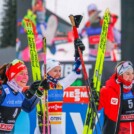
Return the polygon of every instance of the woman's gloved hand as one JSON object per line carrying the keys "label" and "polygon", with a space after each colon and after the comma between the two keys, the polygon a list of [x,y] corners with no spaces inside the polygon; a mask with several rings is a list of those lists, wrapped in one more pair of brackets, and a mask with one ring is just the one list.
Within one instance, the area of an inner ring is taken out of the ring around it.
{"label": "woman's gloved hand", "polygon": [[49,84],[46,78],[45,80],[44,78],[43,82],[42,80],[39,86],[37,92],[36,90],[36,94],[39,98],[40,97],[43,95],[44,91],[45,90],[49,90]]}
{"label": "woman's gloved hand", "polygon": [[83,43],[80,39],[75,39],[77,40],[74,40],[75,54],[75,56],[74,54],[75,58],[81,57],[79,56],[78,47],[79,47],[82,53],[83,53],[83,52],[85,49],[85,47]]}
{"label": "woman's gloved hand", "polygon": [[37,95],[35,96],[40,97],[43,95],[44,90],[48,90],[49,88],[49,84],[46,79],[42,81],[36,81],[31,84],[28,90],[26,90],[24,94],[25,94],[26,98],[30,99],[33,95]]}
{"label": "woman's gloved hand", "polygon": [[36,81],[34,82],[30,85],[29,89],[27,89],[24,93],[27,99],[28,97],[28,99],[32,98],[32,97],[36,92],[38,89],[39,85],[41,81]]}

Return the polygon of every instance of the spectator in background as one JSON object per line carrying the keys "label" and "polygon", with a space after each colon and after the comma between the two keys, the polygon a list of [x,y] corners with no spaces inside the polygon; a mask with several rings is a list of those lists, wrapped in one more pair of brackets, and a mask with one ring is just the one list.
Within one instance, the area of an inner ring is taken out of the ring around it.
{"label": "spectator in background", "polygon": [[[89,47],[89,60],[95,60],[97,55],[99,40],[100,40],[100,36],[101,32],[103,19],[99,15],[101,11],[99,10],[95,4],[90,4],[87,9],[88,13],[89,19],[86,23],[80,34],[80,35],[82,38],[86,36],[88,37]],[[116,15],[111,14],[111,17],[108,32],[108,37],[106,47],[105,60],[112,60],[116,61],[117,59],[116,55],[114,51],[114,49],[117,49],[118,45],[119,47],[121,43],[120,42],[120,32],[115,28],[115,24],[117,21],[118,16]]]}

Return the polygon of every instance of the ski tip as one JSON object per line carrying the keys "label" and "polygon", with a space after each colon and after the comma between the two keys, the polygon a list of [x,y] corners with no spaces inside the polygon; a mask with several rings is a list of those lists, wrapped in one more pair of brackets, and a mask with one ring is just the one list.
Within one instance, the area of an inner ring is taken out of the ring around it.
{"label": "ski tip", "polygon": [[105,13],[109,13],[110,15],[110,11],[109,8],[106,8]]}

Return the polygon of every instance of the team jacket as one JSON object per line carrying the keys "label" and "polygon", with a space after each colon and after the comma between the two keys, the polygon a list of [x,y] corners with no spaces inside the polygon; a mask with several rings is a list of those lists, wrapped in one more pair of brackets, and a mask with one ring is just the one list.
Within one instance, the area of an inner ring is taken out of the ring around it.
{"label": "team jacket", "polygon": [[126,93],[123,92],[123,89],[122,89],[120,84],[117,84],[116,79],[114,74],[106,83],[106,86],[102,88],[100,94],[100,98],[98,110],[100,110],[104,108],[104,122],[102,130],[103,131],[102,134],[134,134],[134,96],[132,90]]}
{"label": "team jacket", "polygon": [[1,85],[0,90],[0,133],[5,132],[7,133],[12,131],[13,128],[16,120],[21,110],[22,109],[26,111],[26,112],[30,112],[38,102],[40,100],[36,98],[38,97],[33,96],[31,99],[26,99],[24,95],[23,94],[19,92],[15,93],[8,85],[4,84],[5,85]]}
{"label": "team jacket", "polygon": [[[61,80],[60,79],[56,85],[52,80],[49,83],[50,90],[48,92],[48,100],[49,114],[49,118],[51,125],[51,134],[63,134],[62,125],[62,112],[63,96],[63,90],[72,84],[79,76],[80,75],[76,74],[73,70],[71,73]],[[39,130],[38,124],[37,126],[34,133],[37,134],[41,134],[42,130],[41,126]],[[38,121],[40,121],[40,120],[41,115],[39,118],[38,116]],[[38,114],[39,116],[39,113]]]}
{"label": "team jacket", "polygon": [[[82,38],[86,36],[87,35],[88,37],[89,47],[90,53],[88,54],[92,57],[96,57],[98,49],[98,43],[99,45],[100,38],[102,27],[103,20],[100,19],[100,21],[95,23],[90,24],[89,20],[85,25],[80,34],[80,35]],[[114,26],[111,22],[109,25],[107,37],[108,41],[112,43],[115,43]],[[106,46],[107,44],[105,55],[106,58],[110,58],[111,55],[110,54],[111,49],[114,47],[114,44],[109,44],[108,42],[107,42]]]}

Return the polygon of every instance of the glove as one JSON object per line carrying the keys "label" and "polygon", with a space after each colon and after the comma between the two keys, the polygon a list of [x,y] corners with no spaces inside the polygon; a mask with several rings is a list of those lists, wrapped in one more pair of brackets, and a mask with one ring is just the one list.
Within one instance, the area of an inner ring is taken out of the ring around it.
{"label": "glove", "polygon": [[73,67],[73,71],[77,73],[75,74],[80,74],[81,72],[81,68],[80,70],[81,63],[80,58],[77,58],[77,59],[74,64]]}
{"label": "glove", "polygon": [[44,78],[43,82],[42,80],[39,86],[37,92],[36,90],[36,94],[39,98],[40,97],[43,95],[44,90],[49,90],[49,84],[46,78],[45,80]]}
{"label": "glove", "polygon": [[29,99],[33,97],[33,96],[36,92],[38,89],[39,85],[41,81],[36,81],[34,82],[30,85],[29,89],[24,92],[24,93],[27,99],[28,98]]}
{"label": "glove", "polygon": [[82,53],[85,49],[85,46],[84,45],[80,39],[76,39],[74,42],[75,52],[75,58],[80,57],[78,51],[78,46],[80,49]]}
{"label": "glove", "polygon": [[33,95],[37,95],[35,96],[40,97],[43,95],[44,90],[48,90],[49,88],[49,84],[46,79],[42,81],[36,81],[31,84],[30,87],[25,93],[26,98],[30,99],[31,97],[32,99]]}

